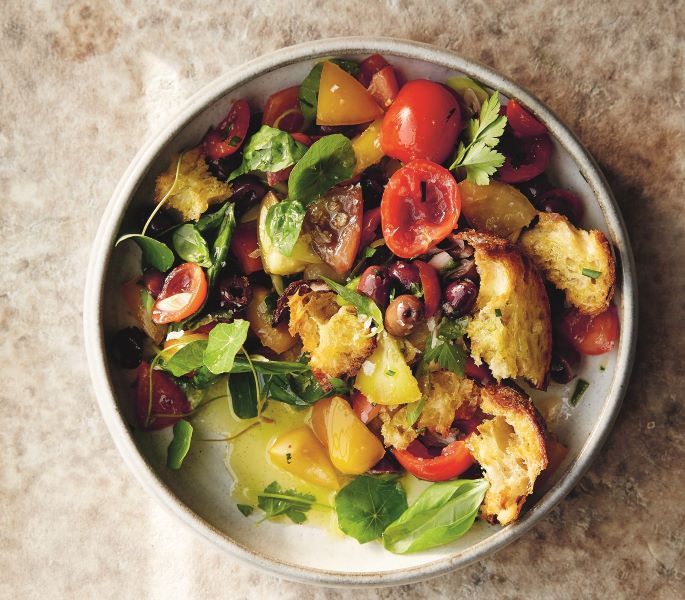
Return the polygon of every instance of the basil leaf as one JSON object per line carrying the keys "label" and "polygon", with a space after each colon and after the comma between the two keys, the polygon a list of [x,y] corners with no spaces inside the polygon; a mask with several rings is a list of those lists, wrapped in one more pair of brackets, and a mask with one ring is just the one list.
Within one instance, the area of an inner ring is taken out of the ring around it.
{"label": "basil leaf", "polygon": [[207,345],[207,340],[197,340],[187,344],[182,347],[167,360],[164,361],[163,368],[176,377],[180,377],[203,366],[204,362],[204,355]]}
{"label": "basil leaf", "polygon": [[144,262],[162,272],[166,272],[173,266],[174,260],[174,255],[167,245],[153,238],[139,234],[128,234],[122,236],[116,241],[115,246],[128,239],[134,240],[138,245],[142,251]]}
{"label": "basil leaf", "polygon": [[201,234],[202,233],[217,228],[220,224],[230,204],[226,203],[219,210],[202,216],[197,222],[195,226]]}
{"label": "basil leaf", "polygon": [[306,146],[296,141],[289,133],[264,125],[256,133],[251,136],[243,150],[242,164],[230,174],[227,180],[229,182],[241,175],[254,171],[269,172],[274,172],[282,170],[293,165],[300,160],[307,150]]}
{"label": "basil leaf", "polygon": [[343,488],[336,496],[335,505],[340,529],[346,534],[356,539],[362,544],[378,538],[390,523],[398,519],[407,508],[406,495],[398,479],[385,476],[372,476],[362,475]]}
{"label": "basil leaf", "polygon": [[249,372],[247,373],[237,373],[229,375],[228,384],[233,411],[238,418],[243,419],[250,419],[258,416],[258,392],[253,373]]}
{"label": "basil leaf", "polygon": [[[268,375],[285,375],[293,373],[302,373],[310,370],[308,365],[297,362],[277,361],[269,360],[265,361],[261,360],[252,360],[252,366],[257,373]],[[236,356],[232,367],[230,373],[242,373],[253,372],[250,364],[245,357],[241,356]]]}
{"label": "basil leaf", "polygon": [[355,154],[350,140],[341,134],[334,134],[323,137],[311,145],[302,158],[297,162],[288,179],[288,200],[297,200],[305,206],[312,201],[323,195],[335,185],[351,177],[356,161]]}
{"label": "basil leaf", "polygon": [[184,261],[195,263],[202,267],[210,267],[212,263],[209,254],[209,249],[207,243],[195,225],[188,223],[181,226],[174,231],[172,238],[174,249],[177,255]]}
{"label": "basil leaf", "polygon": [[222,219],[217,236],[213,244],[211,260],[212,264],[207,270],[208,286],[208,295],[212,288],[217,276],[225,264],[226,257],[228,252],[232,236],[236,226],[234,203],[230,203]]}
{"label": "basil leaf", "polygon": [[232,369],[237,352],[241,349],[246,340],[249,326],[249,321],[238,319],[233,322],[228,324],[224,323],[219,323],[210,331],[207,346],[204,353],[204,362],[206,367],[214,374],[228,373]]}
{"label": "basil leaf", "polygon": [[385,548],[395,553],[402,554],[424,550],[449,543],[464,535],[472,526],[488,487],[487,481],[483,479],[474,480],[458,480],[435,483],[424,490],[411,507],[385,529],[383,539]]}
{"label": "basil leaf", "polygon": [[167,467],[174,470],[179,470],[189,450],[193,432],[193,426],[187,421],[182,419],[175,423],[173,429],[173,438],[167,450]]}
{"label": "basil leaf", "polygon": [[305,216],[305,210],[300,202],[286,200],[273,205],[269,209],[266,218],[266,231],[273,244],[282,255],[290,256],[299,236],[300,232]]}
{"label": "basil leaf", "polygon": [[[321,72],[323,67],[323,62],[315,64],[307,76],[300,85],[299,94],[299,103],[300,109],[305,119],[305,126],[315,121],[317,111]],[[339,59],[331,59],[331,61],[339,66],[355,77],[360,71],[360,67],[358,63],[352,61]]]}
{"label": "basil leaf", "polygon": [[363,314],[371,317],[375,322],[379,332],[383,330],[383,314],[373,300],[357,292],[339,284],[321,275],[321,277],[338,295],[343,301],[354,306],[357,310],[359,314]]}
{"label": "basil leaf", "polygon": [[273,518],[282,515],[286,516],[295,523],[300,524],[306,520],[306,513],[316,501],[315,495],[307,494],[303,494],[291,489],[283,491],[275,480],[265,488],[263,493],[258,496],[258,505],[266,514],[266,518]]}

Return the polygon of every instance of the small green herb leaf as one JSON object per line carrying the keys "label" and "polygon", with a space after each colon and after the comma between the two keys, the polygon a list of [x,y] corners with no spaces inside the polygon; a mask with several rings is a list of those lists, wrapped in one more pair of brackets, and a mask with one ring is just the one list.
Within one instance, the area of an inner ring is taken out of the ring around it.
{"label": "small green herb leaf", "polygon": [[211,265],[207,270],[208,286],[208,293],[212,289],[217,276],[225,264],[226,256],[227,256],[231,240],[236,227],[235,212],[235,208],[232,202],[226,210],[220,224],[218,233],[212,248]]}
{"label": "small green herb leaf", "polygon": [[173,429],[173,438],[167,450],[167,467],[174,470],[180,469],[190,447],[193,431],[192,425],[187,421],[182,419],[175,423]]}
{"label": "small green herb leaf", "polygon": [[206,367],[214,374],[228,373],[232,370],[236,355],[246,341],[249,325],[249,321],[238,319],[230,323],[220,323],[212,329],[209,335],[207,346],[204,353],[204,362]]}
{"label": "small green herb leaf", "polygon": [[286,256],[290,256],[299,236],[306,212],[303,206],[299,201],[289,200],[285,200],[270,207],[266,217],[266,227],[267,233],[272,242],[281,254]]}
{"label": "small green herb leaf", "polygon": [[586,380],[579,378],[572,396],[570,400],[569,399],[569,404],[574,407],[577,405],[589,387],[590,384]]}
{"label": "small green herb leaf", "polygon": [[183,261],[195,263],[203,267],[210,267],[212,263],[210,259],[209,250],[207,243],[196,226],[192,224],[188,223],[181,226],[174,231],[172,239],[175,252]]}
{"label": "small green herb leaf", "polygon": [[147,289],[141,288],[141,304],[146,314],[150,315],[155,302],[155,300]]}
{"label": "small green herb leaf", "polygon": [[601,276],[601,271],[594,270],[586,267],[582,269],[582,275],[583,275],[592,279],[595,279]]}
{"label": "small green herb leaf", "polygon": [[228,381],[228,386],[230,394],[233,411],[236,416],[241,419],[250,419],[258,416],[259,393],[254,374],[250,372],[244,373],[234,373],[229,376]]}
{"label": "small green herb leaf", "polygon": [[[257,373],[268,375],[281,375],[305,373],[310,371],[309,367],[306,363],[270,360],[253,360],[252,365]],[[233,365],[230,371],[232,373],[243,373],[252,372],[249,362],[244,356],[240,355],[235,357]]]}
{"label": "small green herb leaf", "polygon": [[231,204],[229,203],[223,205],[220,209],[214,212],[203,215],[195,225],[199,232],[202,233],[218,228],[221,223],[225,214]]}
{"label": "small green herb leaf", "polygon": [[306,520],[306,514],[317,500],[312,494],[303,494],[291,489],[283,491],[275,480],[265,488],[263,493],[258,496],[258,505],[266,514],[266,518],[273,518],[282,515],[286,516],[295,523],[300,524]]}
{"label": "small green herb leaf", "polygon": [[253,513],[254,509],[254,507],[250,505],[244,504],[237,504],[237,507],[239,511],[244,515],[242,516],[248,517]]}
{"label": "small green herb leaf", "polygon": [[397,519],[407,508],[406,495],[399,481],[395,477],[362,475],[356,478],[336,494],[335,505],[340,529],[346,534],[356,539],[362,544],[379,538],[388,525]]}
{"label": "small green herb leaf", "polygon": [[354,306],[357,310],[359,314],[367,315],[373,319],[379,332],[383,330],[383,316],[379,308],[373,300],[345,286],[343,286],[327,278],[322,276],[322,279],[337,293],[339,298],[345,302]]}
{"label": "small green herb leaf", "polygon": [[438,364],[440,368],[451,371],[461,377],[464,377],[464,365],[466,357],[465,349],[460,345],[455,344],[451,342],[439,340],[435,347],[430,347],[431,342],[429,337],[423,357],[423,364],[428,365],[434,362]]}
{"label": "small green herb leaf", "polygon": [[204,354],[207,347],[207,340],[196,340],[185,345],[172,355],[169,359],[164,361],[163,368],[176,377],[180,377],[203,366],[204,362]]}
{"label": "small green herb leaf", "polygon": [[438,327],[438,337],[443,340],[448,340],[450,341],[460,339],[465,335],[469,320],[468,317],[464,317],[456,319],[451,319],[445,316]]}
{"label": "small green herb leaf", "polygon": [[128,234],[120,237],[116,242],[115,246],[128,239],[135,241],[141,249],[145,263],[157,269],[162,272],[166,272],[173,266],[174,260],[174,255],[167,245],[153,238],[139,234]]}

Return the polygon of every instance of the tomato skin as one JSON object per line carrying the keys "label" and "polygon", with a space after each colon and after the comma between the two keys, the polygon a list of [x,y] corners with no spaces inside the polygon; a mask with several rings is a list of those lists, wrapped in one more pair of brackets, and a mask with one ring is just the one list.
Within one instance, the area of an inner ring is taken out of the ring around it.
{"label": "tomato skin", "polygon": [[510,156],[507,156],[504,163],[497,173],[497,179],[506,183],[519,183],[531,180],[544,172],[548,165],[550,160],[552,149],[552,143],[547,135],[537,137],[524,139],[520,140],[524,162],[516,165]]}
{"label": "tomato skin", "polygon": [[402,258],[412,258],[421,254],[444,239],[457,225],[461,207],[460,191],[456,181],[449,171],[438,164],[425,160],[418,159],[410,162],[396,171],[390,178],[385,188],[381,202],[382,232],[388,248],[396,255]]}
{"label": "tomato skin", "polygon": [[563,317],[560,328],[562,334],[580,353],[588,355],[600,355],[611,351],[615,346],[620,334],[620,325],[616,307],[612,304],[607,310],[595,316],[584,315],[576,310],[570,310]]}
{"label": "tomato skin", "polygon": [[217,127],[209,130],[203,140],[203,153],[211,160],[217,160],[231,155],[239,149],[245,138],[249,127],[250,115],[250,109],[248,103],[241,99],[234,103],[226,116]]}
{"label": "tomato skin", "polygon": [[299,86],[292,86],[272,94],[267,100],[264,109],[262,119],[262,124],[278,128],[287,132],[294,132],[299,130],[304,123],[304,119],[299,109]]}
{"label": "tomato skin", "polygon": [[242,223],[237,226],[230,243],[230,250],[237,258],[243,271],[246,275],[263,270],[263,265],[260,256],[254,254],[258,251],[257,224],[257,220],[244,223]]}
{"label": "tomato skin", "polygon": [[441,294],[441,289],[436,270],[431,265],[419,260],[417,260],[412,263],[418,268],[423,292],[423,297],[425,309],[425,318],[430,318],[436,313],[440,304]]}
{"label": "tomato skin", "polygon": [[379,54],[373,54],[365,59],[360,66],[360,72],[358,76],[359,81],[366,87],[368,87],[374,74],[375,74],[390,65],[383,56]]}
{"label": "tomato skin", "polygon": [[310,147],[315,140],[315,138],[306,134],[298,132],[294,132],[290,134],[295,140],[304,145]]}
{"label": "tomato skin", "polygon": [[[162,371],[158,370],[152,370],[152,401],[150,405],[150,364],[144,361],[138,366],[135,399],[135,405],[136,419],[140,428],[144,430],[155,430],[170,426],[191,411],[191,405],[184,393],[175,383],[171,377]],[[150,414],[148,420],[148,409]],[[162,414],[167,416],[161,417]]]}
{"label": "tomato skin", "polygon": [[388,108],[392,103],[396,97],[399,91],[399,86],[394,68],[388,65],[373,75],[369,84],[368,89],[378,104],[384,108]]}
{"label": "tomato skin", "polygon": [[431,457],[423,444],[416,439],[404,450],[392,449],[393,454],[400,464],[410,473],[420,479],[436,482],[453,479],[468,469],[475,461],[466,447],[463,440],[457,440],[447,445],[437,457]]}
{"label": "tomato skin", "polygon": [[380,405],[375,405],[368,401],[367,397],[357,390],[354,390],[351,399],[352,407],[356,415],[365,425],[378,416],[380,409]]}
{"label": "tomato skin", "polygon": [[447,88],[438,83],[426,80],[413,80],[403,86],[385,115],[381,130],[381,146],[384,153],[405,163],[415,159],[426,159],[438,163],[443,163],[454,149],[461,126],[461,112],[458,101]]}
{"label": "tomato skin", "polygon": [[545,135],[547,131],[546,127],[534,117],[516,100],[512,98],[509,102],[506,107],[507,122],[515,136],[520,137],[533,137]]}
{"label": "tomato skin", "polygon": [[[152,319],[154,323],[159,324],[178,322],[191,315],[201,307],[207,297],[207,279],[201,267],[194,263],[184,263],[173,269],[167,276],[163,288],[152,309]],[[174,305],[170,299],[176,296],[179,303]]]}

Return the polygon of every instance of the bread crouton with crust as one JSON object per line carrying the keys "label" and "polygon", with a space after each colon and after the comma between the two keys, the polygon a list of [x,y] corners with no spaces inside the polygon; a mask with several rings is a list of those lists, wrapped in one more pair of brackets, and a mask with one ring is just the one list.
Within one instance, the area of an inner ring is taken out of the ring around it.
{"label": "bread crouton with crust", "polygon": [[478,406],[480,398],[480,386],[471,379],[460,377],[451,371],[443,370],[436,370],[419,379],[419,384],[425,403],[418,421],[418,428],[424,427],[445,436],[449,434],[454,419],[467,419],[473,416]]}
{"label": "bread crouton with crust", "polygon": [[[597,230],[586,231],[575,227],[564,215],[542,212],[534,226],[522,233],[519,240],[519,246],[551,283],[564,293],[567,301],[581,312],[588,315],[596,315],[607,309],[613,295],[615,283],[615,262],[608,242],[604,234]],[[597,277],[583,275],[583,268],[600,273]]]}
{"label": "bread crouton with crust", "polygon": [[383,440],[385,446],[403,450],[418,437],[418,433],[414,427],[408,423],[407,410],[406,405],[398,409],[396,406],[382,406],[379,413],[379,416],[383,424],[381,429],[381,433]]}
{"label": "bread crouton with crust", "polygon": [[535,481],[548,464],[546,448],[546,430],[543,420],[528,397],[512,387],[491,385],[482,388],[480,409],[487,415],[493,417],[484,421],[466,440],[467,447],[483,470],[485,478],[490,484],[481,507],[481,515],[490,522],[505,525],[517,519],[528,495],[532,494]]}
{"label": "bread crouton with crust", "polygon": [[[224,201],[232,195],[232,186],[214,177],[209,170],[199,147],[197,147],[182,153],[179,164],[179,155],[174,155],[171,159],[169,167],[156,178],[155,188],[154,203],[159,204],[168,193],[169,195],[164,204],[164,208],[172,212],[182,221],[197,221],[200,217],[210,206]],[[178,167],[178,178],[176,175]]]}
{"label": "bread crouton with crust", "polygon": [[493,375],[499,381],[508,378],[523,377],[538,389],[544,388],[551,359],[552,342],[550,306],[543,280],[541,276],[530,260],[520,254],[512,243],[496,236],[468,230],[455,235],[475,248],[474,258],[480,278],[480,286],[475,311],[466,329],[471,344],[470,351],[475,362],[478,366],[484,361],[488,364]]}
{"label": "bread crouton with crust", "polygon": [[310,354],[310,366],[318,381],[325,384],[328,378],[336,377],[355,376],[366,359],[376,347],[376,337],[371,334],[372,324],[369,319],[360,319],[355,308],[351,306],[340,307],[336,301],[336,293],[331,291],[310,291],[302,294],[298,292],[289,297],[289,331],[292,336],[299,335],[302,341],[303,350]]}

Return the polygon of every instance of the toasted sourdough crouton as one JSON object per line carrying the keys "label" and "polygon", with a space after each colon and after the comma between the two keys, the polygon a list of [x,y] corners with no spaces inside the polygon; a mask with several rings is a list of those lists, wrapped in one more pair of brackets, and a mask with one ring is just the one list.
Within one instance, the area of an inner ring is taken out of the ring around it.
{"label": "toasted sourdough crouton", "polygon": [[[607,309],[614,292],[615,280],[615,262],[608,242],[604,234],[597,230],[586,231],[575,227],[561,214],[541,212],[537,224],[523,232],[519,240],[519,246],[522,250],[544,274],[546,278],[565,294],[567,302],[585,314],[596,315]],[[599,272],[599,277],[593,278],[582,274],[585,268]]]}
{"label": "toasted sourdough crouton", "polygon": [[340,307],[336,301],[336,294],[331,291],[310,291],[302,294],[296,292],[288,298],[290,312],[289,327],[290,335],[300,335],[304,351],[310,354],[310,367],[321,383],[331,377],[354,376],[366,359],[373,351],[376,345],[376,337],[372,336],[370,319],[361,320],[353,306]]}
{"label": "toasted sourdough crouton", "polygon": [[545,440],[546,432],[543,420],[528,397],[508,386],[491,385],[482,388],[480,409],[486,414],[494,417],[483,422],[466,440],[467,447],[484,471],[485,478],[490,484],[481,507],[481,513],[485,519],[505,525],[517,519],[527,496],[532,493],[535,481],[548,464]]}
{"label": "toasted sourdough crouton", "polygon": [[[167,170],[156,178],[154,202],[158,205],[171,189],[171,193],[165,202],[164,207],[172,212],[182,221],[197,221],[210,205],[219,203],[229,198],[232,193],[232,186],[215,178],[210,172],[205,162],[199,147],[187,151],[182,154],[180,165],[178,165],[179,156],[174,154]],[[177,166],[178,166],[178,178],[176,178]]]}
{"label": "toasted sourdough crouton", "polygon": [[510,242],[493,235],[467,230],[456,236],[474,247],[476,267],[480,276],[480,285],[475,312],[467,327],[467,334],[471,342],[471,355],[477,365],[487,362],[494,377],[499,381],[506,378],[523,377],[538,389],[544,388],[550,364],[552,343],[550,306],[542,277],[529,260],[520,254]]}
{"label": "toasted sourdough crouton", "polygon": [[418,422],[418,427],[423,427],[444,435],[448,434],[455,419],[468,419],[475,413],[480,399],[480,386],[469,378],[463,378],[450,371],[444,370],[437,370],[420,379],[419,383],[425,403]]}
{"label": "toasted sourdough crouton", "polygon": [[407,412],[406,405],[398,409],[397,406],[382,406],[379,415],[383,424],[381,429],[381,433],[385,447],[391,447],[403,450],[412,442],[417,438],[418,434],[415,428],[408,423]]}

